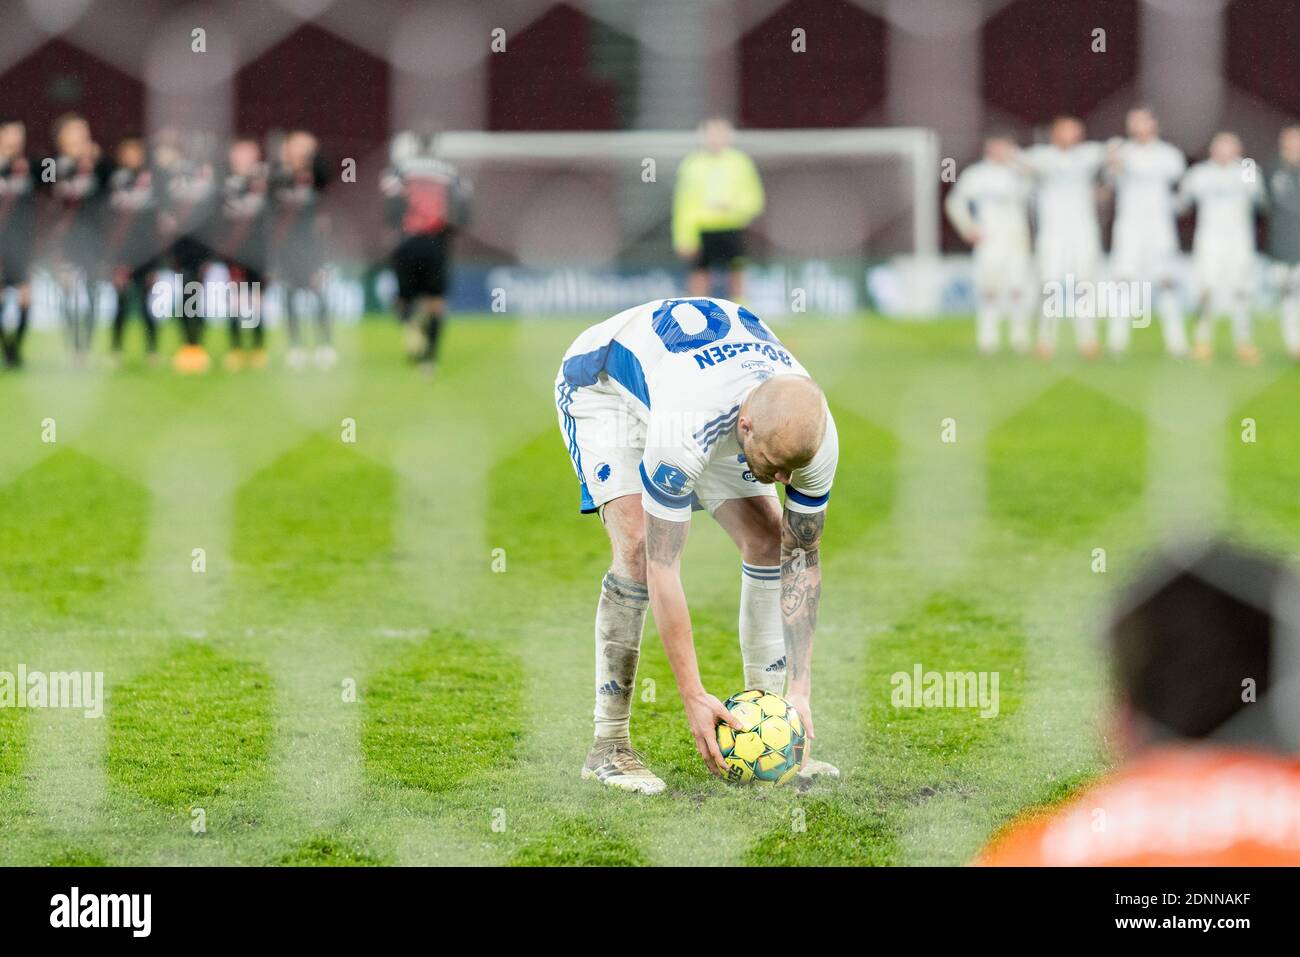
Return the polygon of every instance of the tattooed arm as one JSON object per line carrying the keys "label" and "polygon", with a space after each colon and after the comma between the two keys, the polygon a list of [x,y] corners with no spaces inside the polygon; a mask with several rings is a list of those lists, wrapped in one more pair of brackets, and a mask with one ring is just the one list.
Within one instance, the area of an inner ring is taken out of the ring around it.
{"label": "tattooed arm", "polygon": [[736,724],[719,700],[705,691],[699,675],[689,612],[680,577],[681,555],[687,539],[690,523],[660,519],[647,512],[645,516],[648,588],[651,608],[684,704],[689,724],[697,749],[712,773],[725,774],[726,766],[717,745],[715,729],[719,721]]}
{"label": "tattooed arm", "polygon": [[796,512],[787,508],[783,513],[781,551],[782,616],[786,655],[789,699],[801,714],[809,738],[815,737],[810,708],[812,654],[821,590],[820,543],[825,520],[825,511],[812,513]]}

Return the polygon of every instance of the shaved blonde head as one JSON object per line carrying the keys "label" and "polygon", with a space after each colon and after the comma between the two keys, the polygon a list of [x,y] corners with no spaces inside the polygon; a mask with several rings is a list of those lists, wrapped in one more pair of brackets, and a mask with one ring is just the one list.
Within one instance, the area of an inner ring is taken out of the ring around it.
{"label": "shaved blonde head", "polygon": [[761,481],[788,480],[788,473],[808,464],[821,446],[826,430],[827,411],[824,393],[810,378],[794,375],[770,377],[753,390],[743,403],[737,427],[742,446],[754,475]]}

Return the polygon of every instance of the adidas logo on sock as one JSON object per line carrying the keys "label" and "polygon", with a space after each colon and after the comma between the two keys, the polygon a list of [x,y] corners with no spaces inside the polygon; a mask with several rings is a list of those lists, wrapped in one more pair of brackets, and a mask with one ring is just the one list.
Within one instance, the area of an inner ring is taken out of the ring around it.
{"label": "adidas logo on sock", "polygon": [[783,656],[775,662],[765,668],[765,672],[772,673],[785,670],[786,666],[786,660],[785,656]]}
{"label": "adidas logo on sock", "polygon": [[627,693],[626,689],[619,686],[616,680],[612,680],[599,687],[598,693],[604,695],[623,695]]}

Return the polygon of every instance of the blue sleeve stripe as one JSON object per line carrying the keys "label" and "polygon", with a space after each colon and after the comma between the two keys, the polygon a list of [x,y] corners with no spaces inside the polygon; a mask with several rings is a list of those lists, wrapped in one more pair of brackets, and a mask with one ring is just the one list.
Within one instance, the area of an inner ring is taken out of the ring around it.
{"label": "blue sleeve stripe", "polygon": [[721,439],[727,435],[735,428],[739,415],[738,410],[729,418],[717,425],[702,438],[696,436],[702,450],[706,452]]}
{"label": "blue sleeve stripe", "polygon": [[609,353],[606,360],[605,371],[647,407],[650,408],[650,397],[642,366],[638,358],[627,348],[615,340],[610,343]]}
{"label": "blue sleeve stripe", "polygon": [[787,485],[786,488],[787,494],[787,498],[797,503],[806,507],[819,507],[827,503],[829,496],[829,492],[821,496],[810,496],[796,490],[793,486]]}
{"label": "blue sleeve stripe", "polygon": [[607,345],[587,353],[569,357],[563,361],[562,372],[565,381],[571,388],[576,387],[590,386],[596,383],[604,366],[609,347]]}
{"label": "blue sleeve stripe", "polygon": [[578,387],[594,385],[602,371],[606,373],[646,406],[650,408],[650,398],[643,368],[637,356],[615,339],[605,345],[588,353],[572,356],[564,361],[562,370],[565,381],[571,386]]}
{"label": "blue sleeve stripe", "polygon": [[650,480],[644,468],[644,464],[640,464],[639,471],[644,489],[649,493],[654,500],[665,507],[673,509],[689,509],[691,505],[692,493],[688,492],[681,495],[672,495],[655,486]]}
{"label": "blue sleeve stripe", "polygon": [[694,437],[698,440],[703,438],[713,429],[730,418],[739,411],[740,405],[735,405],[729,411],[725,412],[708,422],[702,427],[694,433]]}

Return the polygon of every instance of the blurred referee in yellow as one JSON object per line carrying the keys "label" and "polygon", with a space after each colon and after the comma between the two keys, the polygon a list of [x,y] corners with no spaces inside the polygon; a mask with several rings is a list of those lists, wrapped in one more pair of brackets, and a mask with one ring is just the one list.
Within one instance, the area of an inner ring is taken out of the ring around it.
{"label": "blurred referee in yellow", "polygon": [[721,268],[728,270],[728,298],[739,303],[743,295],[745,230],[764,208],[764,193],[758,173],[750,157],[731,145],[733,128],[727,119],[716,117],[705,120],[699,128],[704,148],[686,156],[678,170],[675,190],[672,228],[674,247],[678,255],[692,264],[688,285],[688,294],[697,297],[711,295],[711,271]]}

